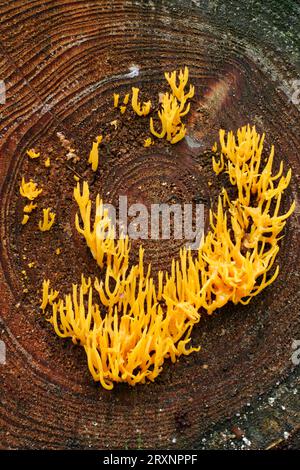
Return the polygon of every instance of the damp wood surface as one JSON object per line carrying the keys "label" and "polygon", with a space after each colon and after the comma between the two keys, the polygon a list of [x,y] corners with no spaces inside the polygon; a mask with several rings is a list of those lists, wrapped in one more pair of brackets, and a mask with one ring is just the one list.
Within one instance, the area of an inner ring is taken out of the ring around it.
{"label": "damp wood surface", "polygon": [[[6,104],[0,105],[1,265],[0,274],[0,339],[6,343],[6,365],[0,364],[0,447],[36,449],[176,448],[295,448],[299,446],[299,369],[291,361],[293,339],[300,339],[299,312],[299,213],[297,209],[286,225],[278,259],[280,270],[278,279],[246,307],[229,305],[208,318],[204,316],[193,332],[193,344],[202,346],[201,352],[181,359],[174,365],[165,362],[163,371],[154,384],[133,387],[118,385],[110,393],[92,382],[82,350],[56,338],[39,311],[40,288],[43,277],[48,277],[64,292],[72,282],[79,282],[81,271],[86,275],[98,274],[94,261],[74,228],[75,204],[73,200],[74,174],[89,181],[93,197],[99,192],[107,202],[117,203],[119,195],[128,195],[129,203],[203,203],[207,211],[215,202],[226,178],[213,175],[210,150],[221,128],[234,130],[248,123],[255,124],[259,132],[266,132],[266,149],[275,144],[275,164],[282,160],[293,172],[291,184],[284,198],[283,210],[287,210],[299,190],[299,107],[291,102],[287,84],[299,75],[299,54],[296,21],[286,32],[287,10],[299,15],[295,1],[270,2],[269,8],[258,9],[256,1],[244,14],[235,11],[233,2],[208,2],[78,1],[0,1],[0,78],[6,84]],[[142,90],[144,100],[157,101],[158,92],[167,90],[162,72],[189,66],[190,78],[196,89],[187,121],[188,138],[174,146],[158,140],[149,148],[143,148],[144,139],[150,136],[148,118],[138,118],[129,110],[123,116],[113,108],[113,91],[123,95],[136,85]],[[169,268],[171,258],[178,255],[181,241],[145,241],[145,260],[152,263],[154,271]],[[31,177],[44,189],[39,206],[25,226],[21,226],[23,203],[18,192],[22,176]],[[99,171],[94,176],[86,163],[92,142],[99,133],[106,137],[100,147]],[[53,207],[58,221],[50,232],[42,233],[37,229],[42,207]],[[68,159],[56,133],[63,133],[80,159]],[[38,161],[27,159],[26,150],[33,147],[42,154]],[[137,260],[138,243],[133,245],[132,263]],[[48,156],[51,162],[49,169],[43,165]],[[117,130],[110,122],[118,119]],[[254,25],[262,25],[259,35]]]}

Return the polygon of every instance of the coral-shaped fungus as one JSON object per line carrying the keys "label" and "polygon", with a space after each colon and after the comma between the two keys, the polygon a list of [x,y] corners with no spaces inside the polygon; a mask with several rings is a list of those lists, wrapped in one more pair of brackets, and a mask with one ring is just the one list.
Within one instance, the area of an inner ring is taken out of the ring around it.
{"label": "coral-shaped fungus", "polygon": [[95,142],[93,142],[92,148],[89,155],[88,163],[91,164],[92,168],[92,170],[95,172],[97,170],[99,162],[99,158],[98,149],[100,143],[102,142],[103,138],[102,136],[97,136]]}
{"label": "coral-shaped fungus", "polygon": [[135,87],[132,87],[132,107],[136,114],[140,116],[144,116],[148,115],[151,109],[151,101],[145,102],[142,105],[138,100],[139,89]]}
{"label": "coral-shaped fungus", "polygon": [[[115,240],[114,228],[102,200],[97,195],[95,217],[91,215],[92,205],[89,195],[88,184],[84,181],[82,191],[78,182],[73,194],[80,210],[75,222],[78,232],[84,236],[85,240],[100,268],[106,267],[105,272],[101,272],[101,281],[97,277],[93,283],[82,276],[80,285],[73,285],[72,293],[60,299],[56,291],[49,291],[49,281],[44,281],[42,305],[44,311],[49,303],[53,311],[48,319],[58,336],[71,339],[85,348],[89,369],[94,379],[107,389],[113,388],[113,382],[126,382],[131,385],[154,380],[162,370],[165,359],[170,358],[174,363],[179,356],[199,349],[189,346],[193,326],[200,321],[200,313],[205,311],[210,314],[230,301],[245,304],[275,280],[279,270],[278,265],[272,275],[268,274],[273,266],[279,249],[278,242],[287,219],[294,209],[294,203],[285,214],[279,214],[282,195],[289,183],[291,175],[290,171],[284,177],[282,162],[276,175],[272,174],[274,147],[266,161],[262,158],[264,137],[257,133],[255,127],[246,126],[238,130],[236,139],[232,132],[220,131],[220,151],[218,159],[213,157],[213,167],[216,173],[227,171],[231,184],[237,188],[237,199],[230,200],[224,188],[219,198],[216,212],[210,212],[210,229],[195,256],[190,250],[181,249],[178,260],[172,260],[170,273],[159,272],[157,282],[152,278],[150,265],[145,270],[143,258],[144,250],[140,247],[138,263],[130,267],[128,262],[130,246],[127,236]],[[182,89],[177,86],[176,93],[182,97]]]}
{"label": "coral-shaped fungus", "polygon": [[29,215],[28,214],[24,214],[21,223],[23,225],[27,224],[27,223],[29,219]]}
{"label": "coral-shaped fungus", "polygon": [[54,223],[56,215],[54,214],[56,213],[51,212],[50,208],[46,208],[48,209],[43,209],[43,219],[39,221],[39,224],[38,224],[40,231],[49,231]]}
{"label": "coral-shaped fungus", "polygon": [[24,206],[23,212],[26,213],[31,213],[37,206],[37,204],[33,204],[33,202],[30,202],[30,203]]}
{"label": "coral-shaped fungus", "polygon": [[40,153],[39,152],[35,152],[35,150],[34,149],[30,149],[26,151],[27,155],[32,159],[35,159],[40,157]]}
{"label": "coral-shaped fungus", "polygon": [[153,135],[159,138],[166,138],[170,143],[174,144],[183,139],[186,133],[186,126],[182,123],[181,118],[188,114],[191,105],[186,101],[194,96],[194,88],[191,84],[188,93],[185,93],[185,88],[187,84],[189,76],[189,72],[187,67],[185,67],[184,71],[180,70],[178,76],[179,83],[177,86],[177,72],[174,71],[169,74],[165,72],[165,77],[171,87],[172,93],[167,92],[162,96],[161,110],[158,111],[158,116],[161,122],[161,131],[159,132],[154,129],[154,124],[152,116],[150,119],[150,130]]}
{"label": "coral-shaped fungus", "polygon": [[167,137],[165,138],[173,144],[178,142],[185,136],[186,132],[185,125],[181,122],[181,118],[188,113],[189,109],[189,103],[184,110],[185,103],[178,102],[177,98],[171,94],[165,93],[162,99],[162,109],[158,112],[158,116],[161,122],[161,132],[156,132],[154,128],[153,117],[150,118],[150,130],[152,134],[159,138]]}
{"label": "coral-shaped fungus", "polygon": [[31,201],[38,197],[42,192],[43,191],[42,189],[38,189],[37,184],[31,180],[30,181],[26,183],[24,178],[23,176],[20,188],[20,194]]}

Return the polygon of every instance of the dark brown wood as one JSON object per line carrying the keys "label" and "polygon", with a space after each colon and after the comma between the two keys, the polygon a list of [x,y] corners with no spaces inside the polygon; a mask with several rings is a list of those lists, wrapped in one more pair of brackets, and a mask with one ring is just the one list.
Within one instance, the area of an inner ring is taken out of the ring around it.
{"label": "dark brown wood", "polygon": [[[287,437],[296,435],[299,423],[299,371],[291,361],[293,340],[300,340],[299,315],[299,208],[288,222],[279,257],[281,272],[275,283],[246,307],[230,305],[210,318],[204,318],[194,332],[193,343],[202,345],[202,351],[166,368],[155,384],[130,388],[122,384],[109,393],[93,383],[80,350],[58,340],[42,319],[37,308],[41,278],[53,275],[63,287],[65,275],[78,276],[82,269],[92,273],[94,268],[82,242],[73,229],[74,206],[65,199],[64,180],[74,177],[71,170],[53,165],[51,173],[39,174],[45,186],[49,178],[48,201],[55,205],[61,224],[55,235],[67,246],[54,271],[49,256],[57,246],[50,237],[32,236],[30,255],[40,264],[35,274],[27,273],[34,288],[27,297],[23,290],[26,285],[22,273],[31,259],[22,259],[23,249],[30,242],[15,219],[20,212],[17,194],[22,172],[33,169],[25,156],[25,149],[41,146],[54,159],[60,147],[56,132],[63,132],[81,155],[104,123],[112,120],[111,97],[114,90],[124,91],[135,84],[149,92],[163,82],[163,72],[187,65],[197,91],[188,123],[189,140],[169,149],[164,144],[153,150],[152,159],[137,150],[141,145],[123,155],[107,153],[101,172],[101,181],[95,181],[95,192],[100,190],[112,200],[126,192],[133,201],[138,199],[150,204],[162,197],[166,202],[175,185],[175,196],[183,201],[192,194],[209,205],[223,185],[214,175],[204,151],[210,149],[217,137],[219,128],[234,129],[249,122],[267,133],[267,147],[275,143],[277,164],[282,158],[293,171],[292,183],[284,199],[285,210],[298,197],[300,132],[299,105],[290,101],[290,81],[299,78],[289,48],[297,52],[292,33],[283,41],[272,25],[274,13],[285,22],[285,8],[294,9],[294,2],[283,2],[282,12],[275,1],[273,10],[237,12],[229,1],[221,8],[220,2],[72,1],[2,1],[0,5],[0,79],[5,80],[7,100],[0,108],[1,257],[0,282],[0,339],[6,343],[7,362],[0,365],[0,448],[98,448],[262,448],[282,446]],[[147,259],[156,269],[169,267],[170,258],[178,252],[179,244],[158,246],[149,242],[146,246]],[[132,66],[138,66],[139,76],[131,77]],[[206,181],[214,181],[211,189]]]}

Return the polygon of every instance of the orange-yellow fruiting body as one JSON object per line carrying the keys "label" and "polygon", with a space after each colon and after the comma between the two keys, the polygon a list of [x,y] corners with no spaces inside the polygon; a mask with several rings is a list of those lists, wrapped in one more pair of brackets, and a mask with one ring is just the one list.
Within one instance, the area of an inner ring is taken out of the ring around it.
{"label": "orange-yellow fruiting body", "polygon": [[120,106],[120,110],[121,114],[124,114],[126,110],[126,106]]}
{"label": "orange-yellow fruiting body", "polygon": [[22,177],[22,180],[20,188],[20,192],[21,196],[25,197],[31,201],[38,197],[42,192],[42,189],[38,189],[37,186],[38,185],[31,180],[27,183],[25,181],[24,177]]}
{"label": "orange-yellow fruiting body", "polygon": [[119,94],[114,93],[113,95],[114,101],[114,107],[117,108],[119,103]]}
{"label": "orange-yellow fruiting body", "polygon": [[35,150],[33,149],[29,149],[31,150],[27,150],[26,152],[28,156],[32,159],[35,159],[40,157],[40,153],[35,152]]}
{"label": "orange-yellow fruiting body", "polygon": [[96,142],[93,142],[92,148],[89,155],[88,163],[92,165],[92,170],[95,172],[97,170],[99,162],[99,158],[98,149],[99,145],[102,141],[103,137],[101,136],[97,136],[96,138]]}
{"label": "orange-yellow fruiting body", "polygon": [[27,214],[31,213],[37,206],[37,204],[33,204],[33,202],[30,202],[30,203],[24,206],[23,212]]}
{"label": "orange-yellow fruiting body", "polygon": [[[49,281],[44,281],[43,288],[42,309],[52,302],[52,314],[49,320],[58,336],[71,339],[85,349],[89,369],[94,379],[109,391],[115,382],[126,382],[130,385],[154,380],[162,370],[164,361],[169,358],[174,363],[181,354],[189,354],[200,349],[188,347],[192,330],[200,319],[200,308],[209,314],[229,302],[246,304],[256,295],[275,280],[279,271],[278,265],[272,275],[268,276],[279,250],[278,241],[287,219],[294,209],[294,202],[285,214],[279,215],[282,194],[290,182],[291,171],[284,177],[282,163],[276,175],[272,171],[274,147],[265,163],[262,158],[264,136],[259,136],[254,127],[247,126],[238,130],[236,140],[233,134],[220,131],[220,153],[219,162],[213,157],[213,165],[216,172],[226,171],[232,184],[237,187],[237,199],[230,200],[225,188],[219,197],[216,212],[210,212],[210,230],[202,242],[196,255],[184,248],[180,250],[178,261],[173,258],[169,274],[159,271],[156,284],[151,274],[151,265],[145,269],[143,257],[145,251],[140,247],[138,264],[129,267],[128,259],[130,248],[128,237],[115,240],[114,228],[102,200],[97,196],[95,217],[91,216],[91,203],[88,184],[84,181],[82,191],[78,182],[73,194],[79,207],[81,225],[77,214],[75,222],[78,232],[82,234],[101,269],[106,265],[101,281],[96,278],[92,285],[91,279],[82,277],[80,286],[73,284],[72,293],[59,300],[56,291],[49,292]],[[100,312],[105,309],[106,313],[103,318]]]}
{"label": "orange-yellow fruiting body", "polygon": [[151,101],[145,102],[142,105],[138,100],[139,88],[133,87],[132,88],[132,107],[136,114],[140,116],[144,116],[148,115],[151,109]]}
{"label": "orange-yellow fruiting body", "polygon": [[101,268],[106,264],[111,267],[112,271],[116,274],[128,268],[128,259],[130,246],[128,236],[115,240],[115,230],[107,210],[104,206],[103,202],[98,195],[96,199],[96,210],[94,222],[92,228],[90,219],[91,215],[92,203],[89,197],[89,190],[87,182],[83,182],[82,193],[81,192],[79,182],[74,189],[74,197],[79,207],[82,226],[81,228],[78,215],[76,213],[75,224],[77,231],[84,236],[87,244],[90,249],[93,256]]}
{"label": "orange-yellow fruiting body", "polygon": [[[157,295],[153,280],[150,276],[150,268],[145,274],[143,266],[143,249],[140,253],[139,264],[135,266],[126,274],[120,275],[112,292],[109,284],[111,273],[107,274],[104,282],[99,283],[97,278],[93,289],[90,279],[86,281],[82,275],[81,286],[73,285],[72,294],[66,295],[64,300],[60,299],[52,304],[52,315],[49,320],[52,324],[58,336],[71,338],[74,343],[79,343],[84,347],[87,357],[88,367],[95,381],[99,381],[103,387],[109,390],[113,388],[113,382],[126,382],[131,385],[153,381],[162,370],[164,360],[168,358],[174,363],[180,355],[198,351],[199,348],[188,347],[190,340],[190,333],[193,325],[199,321],[200,316],[193,307],[186,303],[173,306],[164,314],[162,308],[157,303]],[[48,304],[48,284],[43,294],[42,309]],[[100,314],[100,304],[106,305],[107,313],[103,319]],[[94,289],[99,293],[99,303],[92,302]]]}
{"label": "orange-yellow fruiting body", "polygon": [[42,231],[49,231],[54,223],[56,215],[55,214],[55,213],[50,212],[50,208],[45,208],[47,209],[43,209],[43,220],[40,220],[38,225],[41,232]]}
{"label": "orange-yellow fruiting body", "polygon": [[42,292],[42,302],[40,308],[44,311],[49,303],[50,306],[52,306],[56,298],[58,297],[59,293],[58,291],[54,291],[52,288],[49,292],[50,280],[45,280],[43,281]]}
{"label": "orange-yellow fruiting body", "polygon": [[162,96],[161,103],[161,110],[157,112],[161,123],[161,131],[159,132],[154,129],[154,125],[153,118],[150,118],[150,130],[152,134],[159,138],[166,138],[170,143],[174,144],[183,139],[186,133],[186,128],[182,121],[182,117],[188,114],[191,105],[186,101],[194,96],[194,88],[191,84],[189,91],[185,94],[185,88],[187,84],[189,76],[189,72],[187,67],[185,67],[184,71],[180,70],[178,76],[179,83],[177,86],[177,72],[174,71],[169,74],[165,72],[165,77],[171,87],[172,93],[166,93]]}
{"label": "orange-yellow fruiting body", "polygon": [[24,225],[28,222],[29,218],[29,215],[28,214],[24,214],[23,217],[22,221],[21,222],[22,225]]}
{"label": "orange-yellow fruiting body", "polygon": [[127,105],[129,101],[130,94],[129,93],[125,95],[123,102],[124,105]]}
{"label": "orange-yellow fruiting body", "polygon": [[46,168],[49,168],[51,164],[49,156],[45,161],[44,164]]}
{"label": "orange-yellow fruiting body", "polygon": [[148,139],[147,137],[144,141],[144,147],[150,147],[153,143],[152,139],[151,138],[150,136]]}
{"label": "orange-yellow fruiting body", "polygon": [[180,103],[185,103],[186,101],[194,96],[194,86],[190,85],[189,91],[185,94],[185,88],[187,84],[189,76],[189,71],[187,67],[185,67],[183,72],[180,68],[178,76],[179,83],[177,86],[177,73],[178,72],[174,71],[170,73],[165,72],[165,77],[169,84],[172,90],[173,95],[175,96]]}
{"label": "orange-yellow fruiting body", "polygon": [[185,125],[181,121],[181,117],[187,113],[189,109],[189,103],[185,110],[184,107],[185,103],[181,104],[178,101],[176,97],[168,93],[164,93],[162,100],[162,109],[158,112],[158,116],[161,122],[161,132],[156,132],[154,128],[153,118],[150,118],[150,130],[152,134],[159,138],[167,137],[165,138],[173,144],[181,140],[185,136],[186,132]]}

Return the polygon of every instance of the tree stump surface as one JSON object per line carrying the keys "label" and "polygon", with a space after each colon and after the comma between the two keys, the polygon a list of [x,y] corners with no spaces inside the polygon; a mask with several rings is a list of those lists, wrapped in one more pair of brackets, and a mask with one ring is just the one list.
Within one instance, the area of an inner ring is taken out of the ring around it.
{"label": "tree stump surface", "polygon": [[[161,164],[156,157],[154,165],[130,152],[125,165],[114,163],[106,171],[105,186],[117,194],[119,188],[128,189],[133,197],[141,181],[146,189],[143,197],[157,197],[156,184],[166,178],[178,186],[178,198],[193,190],[192,176],[205,188],[203,197],[211,197],[206,185],[209,172],[201,163],[200,154],[217,140],[218,128],[233,129],[250,122],[266,133],[267,148],[274,144],[277,164],[283,158],[286,172],[290,166],[293,172],[291,184],[284,197],[283,208],[287,210],[293,199],[298,200],[300,131],[299,98],[294,80],[299,79],[299,6],[297,1],[243,2],[218,2],[173,0],[158,2],[119,0],[78,1],[2,0],[0,4],[0,78],[6,85],[6,102],[0,106],[1,265],[0,270],[0,339],[5,345],[7,362],[0,364],[0,448],[19,449],[59,449],[172,448],[176,449],[225,448],[299,448],[299,367],[292,362],[293,342],[300,339],[299,310],[299,207],[288,221],[278,258],[280,273],[276,281],[246,307],[230,305],[210,318],[203,318],[192,339],[202,345],[201,353],[182,358],[174,365],[165,364],[163,373],[154,384],[132,387],[117,385],[110,393],[94,383],[86,368],[84,359],[76,349],[58,340],[40,317],[24,299],[22,288],[22,257],[14,252],[14,245],[22,242],[22,234],[10,228],[20,223],[12,220],[11,209],[21,177],[26,150],[46,141],[55,144],[57,132],[62,132],[80,148],[98,133],[98,116],[103,117],[114,90],[125,90],[135,86],[155,86],[163,80],[163,72],[187,65],[197,92],[188,123],[189,141],[178,145],[178,156],[162,151]],[[174,246],[156,251],[149,246],[150,259],[156,267],[166,267],[174,253]],[[70,236],[69,247],[75,258],[64,261],[76,264],[78,241]],[[45,269],[52,255],[42,256]],[[74,213],[66,214],[66,220],[72,222]],[[63,206],[63,195],[57,188]]]}

